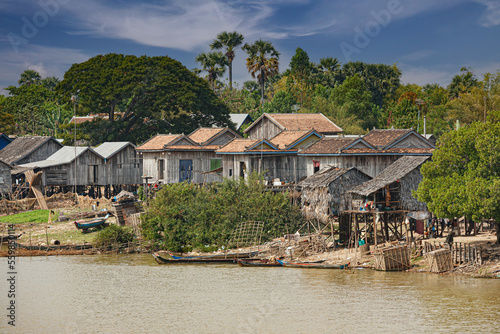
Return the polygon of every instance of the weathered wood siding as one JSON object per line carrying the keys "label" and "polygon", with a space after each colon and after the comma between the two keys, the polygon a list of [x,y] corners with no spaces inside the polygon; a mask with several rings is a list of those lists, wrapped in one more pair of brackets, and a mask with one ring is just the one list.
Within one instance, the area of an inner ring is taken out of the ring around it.
{"label": "weathered wood siding", "polygon": [[0,193],[4,192],[10,192],[12,186],[11,171],[10,167],[6,164],[0,162]]}
{"label": "weathered wood siding", "polygon": [[254,127],[247,132],[250,139],[270,139],[278,134],[284,130],[279,128],[276,124],[270,121],[267,117],[263,117]]}
{"label": "weathered wood siding", "polygon": [[432,147],[431,143],[424,138],[416,135],[414,134],[410,134],[410,135],[400,141],[393,146],[390,147],[393,148],[432,148]]}
{"label": "weathered wood siding", "polygon": [[165,154],[169,157],[166,159],[165,166],[166,169],[164,183],[176,183],[180,181],[180,160],[192,160],[192,176],[191,181],[192,183],[215,182],[221,180],[220,176],[212,174],[202,174],[202,172],[210,171],[210,163],[211,159],[222,159],[212,151],[172,151]]}
{"label": "weathered wood siding", "polygon": [[142,184],[142,160],[139,159],[139,156],[135,149],[132,145],[128,145],[105,162],[104,170],[106,183],[110,185],[127,185]]}
{"label": "weathered wood siding", "polygon": [[304,157],[306,162],[307,176],[314,174],[314,169],[313,160],[320,161],[320,168],[322,168],[329,164],[341,168],[345,168],[356,167],[361,171],[372,177],[376,176],[395,161],[402,156],[396,155],[361,155],[359,156],[315,156],[317,157],[310,156]]}
{"label": "weathered wood siding", "polygon": [[[282,181],[288,183],[294,182],[295,183],[306,177],[306,168],[305,159],[294,154],[289,155],[271,156],[262,155],[262,162],[260,155],[223,155],[223,176],[227,178],[234,178],[245,177],[245,178],[253,172],[266,171],[264,175],[265,180],[271,181],[276,178],[278,178]],[[245,169],[243,176],[241,173],[241,163],[244,163]]]}
{"label": "weathered wood siding", "polygon": [[[87,150],[81,155],[76,158],[76,185],[80,186],[83,185],[106,185],[106,178],[104,174],[104,160],[91,151]],[[62,165],[44,168],[42,170],[44,171],[42,179],[42,185],[58,185],[62,186],[67,185],[75,185],[75,160],[69,164]]]}
{"label": "weathered wood siding", "polygon": [[47,141],[27,156],[15,163],[18,165],[34,162],[45,160],[57,151],[62,148],[62,145],[55,140],[51,138],[51,139]]}
{"label": "weathered wood siding", "polygon": [[149,182],[154,182],[159,179],[158,178],[158,157],[162,158],[161,157],[161,153],[159,152],[143,152],[142,155],[139,155],[141,161],[142,159],[142,170],[143,170],[142,174],[145,176],[151,177],[151,179],[149,179]]}
{"label": "weathered wood siding", "polygon": [[226,144],[232,140],[236,137],[233,133],[229,132],[227,132],[223,134],[210,143],[209,145],[221,145],[221,146]]}

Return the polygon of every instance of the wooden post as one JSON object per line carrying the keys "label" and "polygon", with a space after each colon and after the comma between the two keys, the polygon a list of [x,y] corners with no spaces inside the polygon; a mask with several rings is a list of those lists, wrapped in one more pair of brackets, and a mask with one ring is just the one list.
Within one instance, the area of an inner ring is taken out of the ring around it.
{"label": "wooden post", "polygon": [[358,244],[358,226],[357,215],[355,212],[354,216],[354,220],[355,234],[355,250],[357,254]]}
{"label": "wooden post", "polygon": [[376,247],[378,243],[377,234],[377,222],[376,224],[377,219],[376,217],[380,215],[376,213],[375,213],[373,221],[374,238],[374,243]]}

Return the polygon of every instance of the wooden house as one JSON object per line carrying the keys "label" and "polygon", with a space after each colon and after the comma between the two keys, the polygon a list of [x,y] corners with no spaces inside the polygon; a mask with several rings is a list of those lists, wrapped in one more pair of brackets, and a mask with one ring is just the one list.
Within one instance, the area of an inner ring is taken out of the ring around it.
{"label": "wooden house", "polygon": [[114,186],[119,185],[138,185],[142,184],[142,160],[139,159],[135,145],[129,142],[106,142],[93,149],[94,151],[104,158],[103,175],[105,184]]}
{"label": "wooden house", "polygon": [[397,160],[376,177],[348,191],[353,195],[354,200],[364,201],[368,200],[373,202],[373,206],[381,211],[392,211],[396,210],[413,211],[428,211],[426,204],[418,201],[412,194],[412,190],[417,190],[419,184],[423,178],[420,172],[420,166],[430,158],[427,156],[403,156]]}
{"label": "wooden house", "polygon": [[3,133],[0,133],[0,150],[1,150],[6,146],[12,142],[12,139],[8,137],[8,136]]}
{"label": "wooden house", "polygon": [[329,120],[329,119],[320,113],[264,113],[243,132],[251,139],[270,139],[282,132],[286,130],[314,130],[321,135],[336,135],[342,133],[342,129]]}
{"label": "wooden house", "polygon": [[312,130],[288,130],[282,131],[269,140],[265,139],[235,139],[226,145],[219,149],[216,153],[223,158],[223,176],[227,178],[233,178],[246,177],[253,172],[265,172],[265,179],[271,182],[275,179],[279,179],[282,182],[297,182],[302,178],[306,178],[306,171],[304,161],[296,155],[299,151],[310,146],[323,137],[316,131]]}
{"label": "wooden house", "polygon": [[361,171],[372,177],[376,176],[401,157],[406,155],[413,156],[431,156],[435,146],[425,138],[412,129],[374,129],[364,136],[354,137],[351,136],[347,137],[337,136],[324,138],[307,149],[297,154],[305,159],[306,163],[307,175],[311,175],[318,171],[325,165],[332,165],[341,168],[345,168],[356,167]]}
{"label": "wooden house", "polygon": [[212,182],[221,180],[220,172],[207,173],[211,171],[219,170],[222,165],[222,158],[214,153],[219,148],[235,138],[241,138],[237,133],[228,128],[199,128],[188,136],[175,134],[163,135],[157,135],[136,148],[143,162],[143,176],[149,179],[151,183],[174,183],[186,181],[196,183]]}
{"label": "wooden house", "polygon": [[99,186],[106,185],[106,180],[104,170],[104,158],[90,147],[79,147],[65,146],[44,160],[25,164],[23,164],[16,167],[20,170],[32,169],[36,172],[43,171],[41,186],[67,186],[69,191],[75,184],[79,187],[92,186]]}
{"label": "wooden house", "polygon": [[12,188],[11,169],[12,169],[11,165],[8,164],[2,161],[0,161],[0,194],[11,192]]}
{"label": "wooden house", "polygon": [[0,160],[13,166],[44,160],[62,148],[63,146],[60,142],[53,137],[47,136],[33,136],[31,137],[18,137],[9,144],[4,149],[0,150]]}
{"label": "wooden house", "polygon": [[301,190],[301,210],[305,218],[309,220],[318,220],[324,223],[328,223],[334,215],[337,216],[339,212],[352,209],[352,195],[346,191],[367,181],[372,178],[354,167],[348,168],[340,168],[333,166],[326,166],[315,174],[310,176],[298,183]]}

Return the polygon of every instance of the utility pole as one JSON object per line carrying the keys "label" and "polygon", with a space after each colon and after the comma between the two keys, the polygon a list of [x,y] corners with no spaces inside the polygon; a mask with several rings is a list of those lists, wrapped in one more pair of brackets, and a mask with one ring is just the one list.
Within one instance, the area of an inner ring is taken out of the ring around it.
{"label": "utility pole", "polygon": [[75,166],[74,171],[74,191],[76,197],[77,195],[77,189],[76,191],[77,183],[77,153],[76,142],[77,138],[76,133],[76,104],[78,103],[79,97],[78,95],[80,90],[77,90],[76,94],[71,97],[71,101],[73,102],[74,108],[74,119],[73,117],[74,125],[74,155],[75,157],[74,162]]}

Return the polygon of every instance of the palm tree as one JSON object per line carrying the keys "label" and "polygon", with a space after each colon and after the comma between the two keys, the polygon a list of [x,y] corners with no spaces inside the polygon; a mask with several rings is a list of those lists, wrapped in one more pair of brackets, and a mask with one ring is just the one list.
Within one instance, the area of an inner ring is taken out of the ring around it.
{"label": "palm tree", "polygon": [[224,31],[218,34],[216,39],[210,46],[212,50],[219,50],[224,48],[225,52],[225,56],[226,56],[229,64],[228,69],[229,67],[229,84],[231,90],[232,88],[232,63],[235,57],[235,51],[234,53],[235,48],[242,44],[244,38],[243,35],[235,31],[231,32]]}
{"label": "palm tree", "polygon": [[205,53],[201,53],[197,56],[195,60],[200,63],[202,67],[202,71],[206,71],[208,73],[207,78],[213,89],[215,89],[215,81],[225,73],[225,69],[228,64],[227,57],[220,52],[209,52]]}
{"label": "palm tree", "polygon": [[264,86],[267,78],[277,74],[279,70],[279,52],[272,46],[271,42],[259,40],[251,44],[247,43],[241,48],[248,53],[247,63],[247,67],[253,78],[257,78],[261,87],[261,103],[264,103]]}

